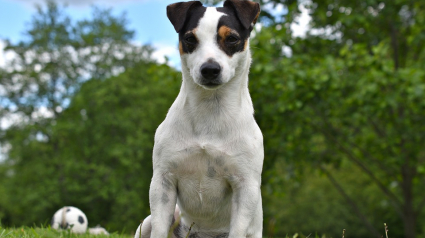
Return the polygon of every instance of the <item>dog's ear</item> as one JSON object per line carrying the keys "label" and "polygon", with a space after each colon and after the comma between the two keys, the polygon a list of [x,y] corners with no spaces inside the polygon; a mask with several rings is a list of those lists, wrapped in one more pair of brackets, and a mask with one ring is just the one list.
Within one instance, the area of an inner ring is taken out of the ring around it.
{"label": "dog's ear", "polygon": [[244,27],[244,28],[248,29],[252,29],[253,26],[256,22],[260,13],[260,5],[257,3],[250,1],[246,0],[226,0],[224,3],[224,7],[228,7],[233,8],[236,12],[238,18]]}
{"label": "dog's ear", "polygon": [[188,12],[192,9],[196,7],[202,7],[202,3],[198,1],[190,1],[188,2],[180,2],[168,5],[167,8],[167,16],[173,25],[177,33],[179,33],[182,29],[185,23],[187,16]]}

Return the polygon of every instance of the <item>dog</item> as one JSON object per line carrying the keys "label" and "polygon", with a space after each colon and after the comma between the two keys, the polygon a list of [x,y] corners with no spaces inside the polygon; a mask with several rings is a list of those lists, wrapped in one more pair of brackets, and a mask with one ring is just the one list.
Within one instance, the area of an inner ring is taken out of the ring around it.
{"label": "dog", "polygon": [[167,15],[179,36],[179,46],[183,78],[181,88],[165,119],[156,131],[153,155],[153,174],[149,192],[151,213],[137,229],[135,237],[164,238],[168,237],[215,238],[261,238],[263,218],[260,184],[264,155],[262,133],[253,116],[254,110],[248,88],[248,77],[251,60],[249,45],[249,37],[260,12],[260,4],[249,1],[237,0],[227,0],[222,7],[203,7],[199,1],[181,2],[167,6]]}

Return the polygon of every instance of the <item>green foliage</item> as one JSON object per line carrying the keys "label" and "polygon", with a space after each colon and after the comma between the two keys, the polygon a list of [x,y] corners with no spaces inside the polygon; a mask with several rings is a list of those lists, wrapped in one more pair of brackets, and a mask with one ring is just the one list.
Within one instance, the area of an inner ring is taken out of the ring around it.
{"label": "green foliage", "polygon": [[[252,42],[254,62],[251,72],[250,85],[256,110],[256,117],[265,136],[266,157],[264,175],[265,199],[291,192],[282,187],[282,169],[277,169],[277,165],[284,166],[285,174],[290,177],[303,174],[309,166],[330,175],[328,165],[338,169],[343,162],[348,161],[376,185],[376,196],[381,196],[391,207],[394,218],[391,230],[398,236],[412,237],[423,232],[423,222],[416,226],[423,214],[424,201],[422,188],[425,182],[422,168],[425,162],[425,151],[421,145],[425,140],[423,87],[425,83],[425,68],[421,60],[424,56],[423,45],[416,40],[423,38],[424,30],[417,30],[423,20],[423,4],[412,4],[407,1],[365,1],[360,4],[352,1],[311,1],[310,8],[313,28],[305,38],[294,38],[290,36],[289,24],[278,24],[263,28]],[[376,219],[374,214],[360,215],[365,226],[369,226],[369,232],[378,235],[370,220]],[[360,203],[355,199],[359,194],[346,195],[351,211],[355,211]],[[282,213],[271,207],[265,214],[283,217]],[[345,195],[353,187],[339,179],[338,183],[348,187],[340,192]],[[282,51],[282,47],[291,47],[292,55],[288,57]],[[356,237],[362,237],[361,229],[356,229]],[[365,11],[371,12],[363,20]],[[393,23],[396,28],[395,32],[390,29]],[[381,12],[375,9],[385,6]]]}
{"label": "green foliage", "polygon": [[63,9],[59,7],[52,1],[48,1],[46,10],[39,6],[26,33],[27,39],[17,44],[8,43],[5,50],[14,53],[13,61],[5,69],[0,70],[0,82],[2,86],[2,96],[0,112],[3,117],[13,113],[21,113],[25,122],[32,122],[39,117],[40,108],[45,108],[45,113],[57,118],[78,89],[82,82],[91,77],[98,79],[103,79],[124,71],[124,68],[133,66],[142,60],[148,60],[151,52],[150,47],[136,47],[129,42],[134,35],[133,31],[126,29],[126,16],[117,17],[113,16],[110,10],[105,10],[94,8],[93,19],[79,21],[75,23],[67,16]]}
{"label": "green foliage", "polygon": [[0,71],[0,80],[3,91],[0,112],[2,116],[18,116],[20,121],[0,132],[0,142],[8,151],[6,160],[0,164],[0,220],[7,225],[27,225],[49,221],[55,211],[65,205],[74,205],[86,212],[92,225],[101,224],[112,230],[134,230],[138,224],[149,212],[147,195],[151,172],[151,154],[154,131],[162,120],[178,89],[177,73],[167,66],[154,64],[150,57],[151,49],[147,47],[136,47],[129,43],[134,32],[126,28],[126,18],[113,16],[110,10],[94,9],[93,19],[80,21],[73,24],[62,9],[53,2],[47,2],[47,9],[39,8],[27,32],[29,39],[16,45],[9,44],[6,50],[16,53],[16,58],[7,68]]}
{"label": "green foliage", "polygon": [[[297,180],[286,178],[281,179],[278,184],[272,186],[285,191],[285,196],[280,196],[272,193],[270,186],[266,186],[263,190],[263,197],[267,198],[264,206],[267,210],[264,232],[267,236],[299,233],[306,235],[318,233],[324,234],[328,237],[341,237],[342,230],[346,229],[346,237],[371,237],[371,233],[347,202],[344,197],[340,195],[326,175],[310,167],[304,167],[302,179]],[[383,223],[386,222],[390,228],[390,237],[403,237],[402,231],[396,228],[400,226],[401,220],[393,210],[388,200],[380,193],[378,188],[357,168],[353,166],[346,160],[339,169],[328,168],[334,178],[342,184],[349,196],[354,198],[359,205],[358,209],[367,217],[379,234],[385,236]],[[288,164],[280,159],[276,164],[276,173],[287,174]],[[268,207],[267,204],[274,204]]]}
{"label": "green foliage", "polygon": [[[142,219],[149,214],[148,194],[152,168],[151,161],[154,131],[164,118],[168,107],[176,96],[179,84],[178,73],[167,66],[150,63],[142,63],[122,74],[102,81],[91,80],[83,84],[79,93],[75,95],[69,106],[51,128],[50,138],[46,141],[34,139],[26,141],[18,139],[13,142],[13,147],[9,154],[16,164],[10,168],[17,175],[5,179],[7,199],[6,204],[11,204],[5,209],[11,224],[31,224],[37,221],[48,221],[55,211],[65,205],[77,206],[87,214],[90,224],[101,224],[114,231],[123,229],[134,230]],[[33,126],[27,126],[13,133],[22,135]],[[18,203],[14,203],[15,195],[22,198]]]}

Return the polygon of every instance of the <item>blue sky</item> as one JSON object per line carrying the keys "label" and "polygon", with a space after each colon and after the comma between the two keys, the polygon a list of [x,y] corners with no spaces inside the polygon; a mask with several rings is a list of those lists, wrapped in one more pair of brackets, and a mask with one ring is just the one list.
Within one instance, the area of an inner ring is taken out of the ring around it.
{"label": "blue sky", "polygon": [[[180,59],[177,47],[178,39],[173,27],[166,16],[166,6],[177,1],[187,1],[185,0],[54,0],[59,4],[67,4],[66,10],[73,20],[77,20],[86,18],[90,18],[93,4],[100,7],[112,8],[115,15],[119,15],[126,11],[129,22],[128,28],[136,31],[135,39],[135,43],[140,44],[151,44],[156,50],[153,56],[160,62],[164,62],[164,55],[170,59],[170,65],[179,68],[180,64]],[[25,29],[27,29],[32,16],[36,11],[35,4],[44,5],[46,0],[0,0],[0,67],[4,65],[5,60],[8,59],[8,55],[3,52],[4,43],[2,40],[8,39],[15,43],[23,39]],[[300,24],[293,24],[294,35],[301,36],[305,34],[305,30],[309,20],[308,12],[304,9],[300,8],[303,13],[299,19]],[[284,11],[282,5],[275,8],[268,6],[261,6],[273,12],[279,12]]]}
{"label": "blue sky", "polygon": [[[134,42],[136,44],[151,44],[157,49],[153,56],[160,62],[164,61],[164,56],[170,57],[170,64],[176,68],[180,68],[180,59],[177,47],[178,43],[178,37],[172,25],[169,21],[166,15],[166,6],[177,0],[55,0],[62,6],[66,1],[68,5],[66,9],[67,14],[74,20],[90,18],[93,4],[100,7],[113,8],[113,15],[119,15],[125,11],[129,22],[128,28],[136,31]],[[0,67],[4,66],[5,62],[9,59],[13,58],[13,54],[4,53],[3,49],[5,44],[4,40],[9,39],[13,44],[25,39],[24,31],[28,28],[32,17],[36,12],[35,4],[44,4],[45,0],[0,0]],[[20,116],[12,113],[11,117],[0,118],[0,128],[7,128],[10,124],[20,120]],[[40,115],[48,116],[49,112],[42,107],[39,111]],[[0,161],[2,160],[1,145],[0,146]]]}
{"label": "blue sky", "polygon": [[[166,6],[177,1],[184,1],[182,0],[55,0],[62,5],[67,2],[66,12],[74,21],[91,17],[92,5],[103,7],[112,8],[115,15],[119,15],[123,12],[126,12],[129,23],[128,27],[136,32],[134,44],[150,44],[157,49],[153,56],[160,62],[164,62],[164,55],[170,59],[170,65],[180,69],[180,59],[177,47],[178,43],[178,37],[173,27],[166,16]],[[13,54],[5,53],[3,50],[5,44],[3,40],[7,39],[15,43],[19,42],[25,38],[24,33],[28,27],[32,17],[36,11],[35,4],[45,5],[45,0],[0,0],[0,67],[4,66],[6,61],[13,58]],[[300,8],[303,13],[299,19],[300,24],[293,24],[294,36],[301,36],[305,34],[309,20],[308,11],[302,8]],[[0,118],[0,127],[4,128],[8,126],[11,122],[19,120],[19,115],[12,115],[12,118]],[[283,6],[275,8],[268,6],[261,7],[277,12],[285,11]],[[43,115],[48,115],[43,111],[41,107],[40,112]],[[0,161],[2,155],[0,149]]]}
{"label": "blue sky", "polygon": [[[114,15],[119,15],[123,12],[126,12],[129,23],[128,27],[136,32],[135,39],[136,43],[153,45],[157,50],[153,56],[161,62],[164,55],[170,56],[172,65],[178,66],[179,62],[179,57],[177,47],[178,39],[173,27],[166,16],[166,6],[177,1],[175,0],[80,0],[55,0],[62,5],[67,2],[66,11],[71,17],[74,20],[90,18],[92,5],[103,7],[112,7]],[[25,38],[23,32],[27,29],[32,16],[36,11],[35,4],[44,4],[44,0],[0,0],[0,40],[8,39],[15,43]]]}

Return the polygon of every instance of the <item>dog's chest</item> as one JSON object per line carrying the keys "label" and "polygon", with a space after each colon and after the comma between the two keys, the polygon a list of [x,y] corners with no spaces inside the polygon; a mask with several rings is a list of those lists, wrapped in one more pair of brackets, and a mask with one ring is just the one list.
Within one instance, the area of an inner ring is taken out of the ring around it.
{"label": "dog's chest", "polygon": [[[193,143],[177,153],[173,161],[177,166],[171,169],[172,174],[173,172],[178,179],[178,183],[179,189],[183,189],[188,188],[194,192],[209,194],[208,196],[213,196],[221,197],[226,194],[222,191],[228,187],[227,181],[235,172],[235,170],[232,156],[227,153],[225,146],[221,145],[206,143]],[[202,195],[199,199],[203,199]]]}
{"label": "dog's chest", "polygon": [[223,144],[205,143],[193,142],[185,145],[179,150],[175,150],[168,163],[168,170],[176,180],[176,185],[178,193],[178,202],[180,206],[188,215],[194,219],[200,219],[208,217],[209,220],[216,218],[219,220],[219,214],[221,214],[221,220],[226,221],[226,215],[231,208],[231,203],[232,189],[229,182],[237,173],[236,169],[235,158],[228,151],[227,146]]}
{"label": "dog's chest", "polygon": [[248,103],[236,107],[225,98],[219,98],[219,103],[215,103],[198,100],[198,106],[186,108],[185,100],[179,95],[169,112],[165,121],[161,124],[156,133],[153,162],[154,170],[158,171],[174,183],[177,193],[177,201],[182,213],[183,223],[189,225],[194,221],[204,229],[224,231],[220,229],[227,227],[230,223],[230,215],[232,208],[232,200],[235,196],[235,186],[238,187],[240,179],[261,175],[262,159],[262,138],[261,133],[251,114]]}

